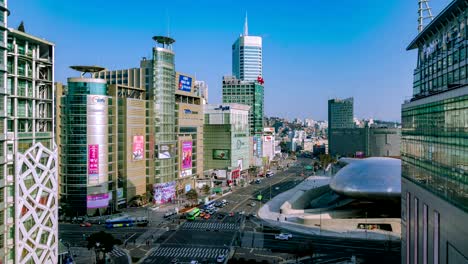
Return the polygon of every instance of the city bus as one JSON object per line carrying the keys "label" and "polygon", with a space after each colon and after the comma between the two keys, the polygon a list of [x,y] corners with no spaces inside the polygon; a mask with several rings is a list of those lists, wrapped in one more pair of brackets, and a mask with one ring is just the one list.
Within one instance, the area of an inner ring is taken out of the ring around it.
{"label": "city bus", "polygon": [[126,227],[130,227],[134,225],[134,219],[132,218],[118,218],[114,219],[110,219],[106,220],[105,227],[108,228]]}
{"label": "city bus", "polygon": [[194,208],[190,211],[187,213],[187,220],[195,220],[196,217],[200,215],[200,209],[196,207],[197,208]]}

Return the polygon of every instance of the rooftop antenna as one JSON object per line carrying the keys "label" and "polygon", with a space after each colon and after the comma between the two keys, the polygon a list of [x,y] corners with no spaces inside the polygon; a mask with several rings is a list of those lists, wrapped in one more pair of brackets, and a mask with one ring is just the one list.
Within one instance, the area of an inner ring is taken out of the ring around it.
{"label": "rooftop antenna", "polygon": [[167,8],[166,10],[167,26],[167,37],[170,37],[170,20]]}
{"label": "rooftop antenna", "polygon": [[248,36],[248,20],[247,13],[246,11],[245,22],[244,27],[244,31],[243,35],[246,36]]}
{"label": "rooftop antenna", "polygon": [[421,32],[423,29],[425,25],[424,26],[424,21],[430,19],[431,21],[433,20],[433,16],[431,10],[431,9],[429,6],[429,0],[418,0],[419,7],[418,8],[418,16],[419,14],[418,21],[418,32]]}

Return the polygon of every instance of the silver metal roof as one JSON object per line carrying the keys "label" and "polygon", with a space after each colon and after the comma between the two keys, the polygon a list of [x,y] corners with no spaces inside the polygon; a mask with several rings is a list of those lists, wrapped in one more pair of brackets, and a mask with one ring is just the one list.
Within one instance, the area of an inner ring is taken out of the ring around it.
{"label": "silver metal roof", "polygon": [[332,179],[330,185],[331,189],[340,194],[351,197],[361,199],[399,199],[401,194],[401,160],[392,158],[376,157],[361,159],[343,159],[339,160],[348,164],[337,173]]}

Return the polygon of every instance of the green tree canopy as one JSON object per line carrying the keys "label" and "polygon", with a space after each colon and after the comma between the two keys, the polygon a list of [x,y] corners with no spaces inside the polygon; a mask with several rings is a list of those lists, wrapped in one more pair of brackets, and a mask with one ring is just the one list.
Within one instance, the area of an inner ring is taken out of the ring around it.
{"label": "green tree canopy", "polygon": [[[87,243],[87,247],[89,250],[94,248],[95,249],[99,248],[99,249],[105,251],[103,252],[107,253],[113,250],[114,245],[118,245],[123,243],[119,240],[114,238],[115,237],[111,234],[103,231],[99,231],[101,232],[94,233],[90,235],[87,239],[88,245]],[[97,243],[99,243],[99,246],[97,246]]]}

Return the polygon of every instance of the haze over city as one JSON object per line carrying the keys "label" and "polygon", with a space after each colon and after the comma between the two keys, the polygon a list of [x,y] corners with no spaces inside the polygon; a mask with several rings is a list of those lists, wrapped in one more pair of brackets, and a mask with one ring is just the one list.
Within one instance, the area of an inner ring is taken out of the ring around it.
{"label": "haze over city", "polygon": [[[416,52],[406,52],[406,46],[417,33],[417,10],[406,0],[384,1],[367,0],[334,2],[330,1],[300,1],[287,6],[283,1],[172,1],[168,2],[152,1],[141,1],[134,5],[122,2],[90,1],[16,0],[8,3],[15,12],[9,18],[9,25],[16,26],[23,20],[27,30],[56,43],[56,81],[65,82],[67,77],[76,75],[68,66],[77,64],[102,66],[111,69],[138,67],[139,57],[150,56],[149,51],[153,43],[150,36],[168,34],[176,39],[174,49],[177,53],[178,71],[195,73],[198,79],[206,80],[210,88],[210,103],[221,102],[221,76],[231,74],[231,46],[234,39],[242,33],[245,13],[248,13],[250,35],[263,36],[265,93],[265,112],[267,116],[278,116],[288,118],[312,118],[319,120],[327,120],[327,99],[355,96],[355,117],[399,121],[402,100],[410,96],[413,78],[409,73],[415,66]],[[431,2],[433,13],[437,14],[450,1],[440,0]]]}

